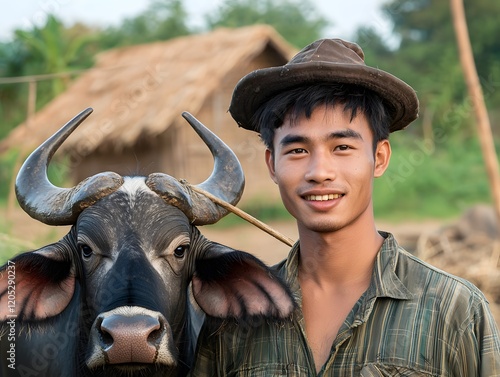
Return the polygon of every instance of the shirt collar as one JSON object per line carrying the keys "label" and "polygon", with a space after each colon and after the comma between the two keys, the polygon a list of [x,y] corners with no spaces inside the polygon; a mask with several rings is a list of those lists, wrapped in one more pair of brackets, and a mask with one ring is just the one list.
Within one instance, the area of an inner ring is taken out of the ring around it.
{"label": "shirt collar", "polygon": [[385,232],[379,232],[385,239],[385,240],[377,256],[370,286],[367,292],[369,296],[366,298],[377,297],[388,297],[396,299],[409,299],[413,296],[410,291],[398,277],[396,271],[400,251],[400,247],[392,234]]}
{"label": "shirt collar", "polygon": [[301,305],[302,298],[301,293],[298,277],[298,271],[300,243],[299,239],[293,246],[289,253],[288,257],[285,261],[285,275],[284,277],[293,294],[295,301]]}

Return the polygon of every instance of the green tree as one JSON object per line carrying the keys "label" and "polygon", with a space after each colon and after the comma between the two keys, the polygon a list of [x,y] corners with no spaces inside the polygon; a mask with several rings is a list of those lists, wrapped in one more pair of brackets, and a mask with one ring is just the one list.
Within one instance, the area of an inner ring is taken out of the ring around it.
{"label": "green tree", "polygon": [[[69,33],[62,23],[54,15],[49,15],[45,24],[42,28],[36,27],[32,30],[15,30],[16,39],[20,41],[25,47],[29,54],[28,62],[25,74],[61,73],[67,71],[71,68],[81,67],[78,60],[79,55],[84,46],[92,40],[92,36],[88,34],[79,34]],[[62,79],[52,80],[52,96],[59,94],[64,90],[68,82]]]}
{"label": "green tree", "polygon": [[301,48],[322,35],[322,32],[329,23],[316,9],[309,0],[281,0],[277,1],[265,0],[226,0],[218,9],[206,15],[206,21],[209,28],[211,29],[222,26],[227,27],[238,27],[255,24],[268,24],[272,26],[289,42],[299,48]]}
{"label": "green tree", "polygon": [[[55,16],[49,16],[43,26],[35,27],[30,30],[16,30],[12,41],[0,44],[0,77],[7,78],[65,72],[88,67],[92,65],[95,48],[95,31],[81,24],[65,27]],[[25,120],[28,97],[28,85],[24,83],[0,83],[0,116],[2,120],[0,124],[0,138],[6,135],[11,129]],[[54,80],[38,81],[36,93],[36,106],[38,109],[63,90],[68,83],[69,77]]]}
{"label": "green tree", "polygon": [[[377,64],[380,68],[385,69],[404,79],[417,90],[421,104],[421,118],[428,111],[434,115],[433,127],[443,129],[446,134],[462,138],[467,138],[474,134],[473,115],[468,98],[458,54],[450,9],[449,1],[413,0],[391,0],[382,7],[385,14],[393,24],[395,35],[399,41],[399,45],[395,47],[384,46],[384,41],[378,40],[375,31],[358,30],[358,43],[377,41],[363,46],[367,57],[367,63]],[[488,0],[464,0],[470,35],[478,71],[490,109],[496,109],[500,103],[500,41],[495,36],[500,34],[500,25],[497,21],[497,16],[500,12],[500,2],[492,2]]]}
{"label": "green tree", "polygon": [[165,40],[180,36],[191,34],[191,32],[187,25],[188,16],[183,5],[181,0],[154,0],[144,12],[135,17],[124,20],[120,26],[109,28],[103,31],[101,37],[101,48],[105,49],[130,45],[146,43],[161,40]]}
{"label": "green tree", "polygon": [[[19,85],[13,84],[2,84],[0,87],[0,118],[2,121],[0,124],[0,138],[2,138],[10,128],[9,125],[18,123],[22,121],[22,114],[18,110],[17,105],[26,93],[20,89]],[[19,42],[9,42],[7,43],[0,43],[0,77],[13,77],[22,75],[25,62],[27,58],[27,52]]]}
{"label": "green tree", "polygon": [[[400,43],[388,45],[374,29],[358,29],[357,40],[365,51],[367,64],[378,66],[405,80],[416,89],[420,102],[420,118],[405,132],[392,135],[394,150],[391,166],[383,178],[379,181],[374,202],[378,203],[377,214],[401,212],[401,216],[406,216],[410,213],[424,213],[428,216],[439,216],[457,214],[472,204],[490,200],[489,187],[476,130],[474,112],[466,88],[458,54],[449,1],[425,0],[393,0],[387,2],[383,8],[386,15],[393,25],[395,38]],[[493,126],[500,117],[495,111],[500,105],[500,43],[496,37],[500,32],[500,25],[496,20],[500,10],[500,3],[484,0],[464,0],[466,15],[477,68],[479,73]],[[395,189],[405,193],[399,200],[394,194]]]}

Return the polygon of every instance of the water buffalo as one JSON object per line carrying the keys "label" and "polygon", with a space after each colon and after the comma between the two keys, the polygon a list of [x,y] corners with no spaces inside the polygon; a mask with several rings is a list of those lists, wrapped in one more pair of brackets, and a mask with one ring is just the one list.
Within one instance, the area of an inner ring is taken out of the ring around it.
{"label": "water buffalo", "polygon": [[[65,140],[93,110],[87,109],[75,117],[31,154],[21,169],[16,182],[16,192],[20,205],[29,215],[49,225],[72,225],[71,230],[59,241],[36,250],[18,255],[0,268],[1,376],[179,376],[187,374],[193,355],[197,335],[205,312],[211,316],[250,322],[270,318],[280,320],[289,316],[295,303],[286,286],[260,261],[251,255],[208,240],[200,232],[196,226],[216,222],[228,212],[193,190],[189,184],[162,173],[151,174],[147,177],[125,177],[109,172],[98,174],[81,182],[73,188],[58,188],[47,179],[47,168],[53,155]],[[209,178],[197,186],[232,204],[237,203],[243,191],[244,177],[236,156],[222,141],[188,113],[182,114],[210,149],[214,158],[214,169]]]}

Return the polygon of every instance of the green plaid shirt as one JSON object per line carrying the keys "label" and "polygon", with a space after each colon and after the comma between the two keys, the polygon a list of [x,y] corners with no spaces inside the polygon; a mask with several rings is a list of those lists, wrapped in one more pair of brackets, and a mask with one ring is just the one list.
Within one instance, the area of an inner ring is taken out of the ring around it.
{"label": "green plaid shirt", "polygon": [[343,324],[332,346],[330,356],[320,372],[316,374],[312,353],[307,342],[303,317],[300,305],[302,296],[298,280],[298,243],[293,247],[287,259],[276,266],[279,273],[290,286],[299,305],[292,321],[283,323],[266,322],[248,324],[220,323],[208,319],[202,329],[198,343],[198,350],[191,376],[329,376],[344,377],[407,376],[500,377],[500,338],[499,331],[483,294],[472,284],[428,265],[399,247],[392,234],[380,232],[386,239],[377,257],[370,286],[355,305]]}

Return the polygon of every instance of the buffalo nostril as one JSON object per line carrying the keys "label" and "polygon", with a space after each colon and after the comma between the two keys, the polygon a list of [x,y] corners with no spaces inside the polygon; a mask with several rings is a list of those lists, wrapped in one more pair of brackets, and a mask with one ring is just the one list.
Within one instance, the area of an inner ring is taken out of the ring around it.
{"label": "buffalo nostril", "polygon": [[139,315],[129,316],[117,314],[112,315],[104,318],[99,326],[101,343],[102,348],[110,364],[131,363],[151,363],[155,362],[157,355],[157,348],[165,333],[164,328],[158,318],[153,317],[146,315]]}
{"label": "buffalo nostril", "polygon": [[153,345],[158,344],[161,340],[163,336],[164,332],[162,327],[152,331],[149,335],[147,339],[148,343],[153,344]]}
{"label": "buffalo nostril", "polygon": [[105,348],[112,346],[113,342],[113,338],[111,334],[106,331],[105,329],[101,328],[101,339],[103,344]]}

